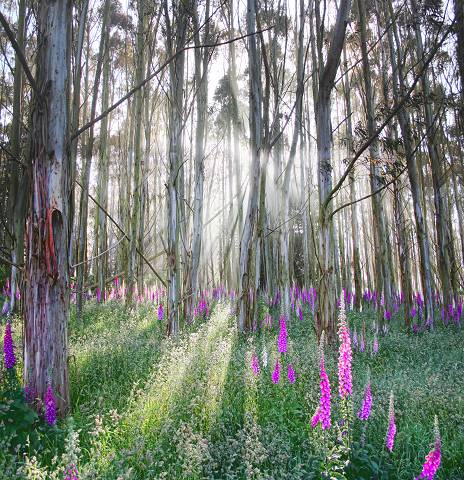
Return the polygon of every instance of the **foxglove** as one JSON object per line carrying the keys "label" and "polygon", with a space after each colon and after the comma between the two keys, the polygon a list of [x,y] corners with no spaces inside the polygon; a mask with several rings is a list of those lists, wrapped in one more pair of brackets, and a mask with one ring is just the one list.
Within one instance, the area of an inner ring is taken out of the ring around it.
{"label": "foxglove", "polygon": [[428,480],[433,480],[441,462],[441,442],[437,416],[435,416],[435,441],[434,448],[426,455],[421,474],[415,480],[419,480],[423,479]]}
{"label": "foxglove", "polygon": [[370,382],[368,382],[365,388],[364,397],[363,399],[361,408],[358,413],[358,418],[359,416],[360,420],[367,421],[371,413],[372,403],[372,399],[371,386]]}
{"label": "foxglove", "polygon": [[392,391],[390,395],[389,416],[389,422],[386,439],[386,446],[389,451],[392,452],[394,446],[394,442],[396,434],[395,412],[394,411],[394,396]]}
{"label": "foxglove", "polygon": [[5,368],[9,369],[13,368],[16,363],[16,360],[14,352],[14,348],[11,329],[11,323],[8,321],[5,328],[3,348],[4,354],[4,358]]}
{"label": "foxglove", "polygon": [[319,349],[320,363],[320,403],[318,408],[312,418],[311,423],[312,428],[315,428],[320,421],[323,430],[329,429],[331,424],[331,395],[329,379],[325,369],[324,354],[324,331],[321,336]]}
{"label": "foxglove", "polygon": [[272,381],[274,384],[278,384],[280,379],[280,363],[278,359],[277,359],[274,370],[272,374]]}
{"label": "foxglove", "polygon": [[294,384],[296,380],[295,373],[295,372],[292,365],[290,363],[288,366],[288,379],[291,384]]}
{"label": "foxglove", "polygon": [[47,423],[51,426],[55,425],[57,416],[56,415],[56,402],[51,385],[49,383],[46,393],[44,402],[45,404],[45,419]]}
{"label": "foxglove", "polygon": [[253,372],[255,376],[258,376],[260,372],[259,362],[258,358],[254,352],[252,355],[252,359],[251,364]]}
{"label": "foxglove", "polygon": [[339,326],[339,338],[340,342],[338,367],[339,387],[339,393],[342,398],[344,398],[352,394],[352,373],[351,369],[352,357],[351,342],[349,330],[346,321],[345,306],[343,296],[340,301]]}

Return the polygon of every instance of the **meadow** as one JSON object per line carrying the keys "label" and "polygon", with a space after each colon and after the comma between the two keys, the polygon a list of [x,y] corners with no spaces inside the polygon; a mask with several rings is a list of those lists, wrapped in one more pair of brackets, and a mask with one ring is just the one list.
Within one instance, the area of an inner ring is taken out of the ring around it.
{"label": "meadow", "polygon": [[[61,479],[66,466],[75,465],[76,475],[63,478],[124,479],[299,479],[324,478],[373,479],[413,479],[420,474],[425,457],[434,444],[434,415],[438,417],[441,440],[441,463],[435,479],[458,480],[464,478],[464,334],[456,324],[440,325],[432,331],[406,332],[401,311],[393,315],[384,332],[374,333],[373,327],[377,312],[366,306],[362,312],[347,311],[351,336],[353,389],[348,404],[351,410],[348,431],[343,428],[344,405],[339,399],[337,374],[338,344],[325,347],[325,366],[332,390],[332,423],[330,429],[311,428],[311,419],[319,403],[319,370],[318,349],[310,308],[295,309],[286,323],[287,340],[286,353],[279,353],[279,310],[260,302],[260,328],[249,334],[239,334],[229,299],[212,299],[205,310],[175,338],[165,336],[165,321],[153,302],[142,302],[127,311],[118,299],[101,304],[94,301],[87,303],[81,322],[72,314],[69,333],[70,353],[69,359],[72,411],[67,419],[50,428],[41,417],[7,403],[1,405],[2,423],[15,415],[16,428],[11,426],[1,440],[0,478]],[[394,394],[396,434],[392,451],[388,451],[385,444],[388,425],[390,391]],[[358,418],[369,371],[373,405],[366,423]],[[19,323],[13,322],[15,344],[20,346]],[[274,368],[278,357],[280,368],[278,379]]]}

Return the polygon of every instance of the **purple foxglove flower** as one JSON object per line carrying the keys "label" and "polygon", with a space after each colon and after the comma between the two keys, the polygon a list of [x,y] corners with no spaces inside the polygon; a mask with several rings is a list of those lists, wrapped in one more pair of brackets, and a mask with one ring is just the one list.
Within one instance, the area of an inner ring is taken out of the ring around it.
{"label": "purple foxglove flower", "polygon": [[73,464],[71,464],[65,469],[63,480],[79,480],[77,467]]}
{"label": "purple foxglove flower", "polygon": [[56,412],[56,402],[51,385],[49,383],[46,393],[44,401],[45,405],[45,419],[47,423],[51,426],[55,425],[57,417]]}
{"label": "purple foxglove flower", "polygon": [[8,321],[5,328],[3,348],[4,354],[4,363],[6,368],[9,369],[13,368],[16,363],[16,360],[14,352],[14,346],[12,336],[11,327],[11,323]]}
{"label": "purple foxglove flower", "polygon": [[392,314],[390,310],[386,310],[384,314],[384,316],[385,320],[389,322],[390,320],[391,322]]}
{"label": "purple foxglove flower", "polygon": [[291,384],[294,384],[296,380],[295,373],[295,372],[292,365],[290,363],[288,366],[288,379]]}
{"label": "purple foxglove flower", "polygon": [[358,348],[358,337],[356,328],[354,329],[353,338],[353,346],[356,348]]}
{"label": "purple foxglove flower", "polygon": [[274,370],[272,374],[272,381],[274,384],[278,384],[280,379],[280,363],[277,359]]}
{"label": "purple foxglove flower", "polygon": [[389,451],[392,452],[394,446],[394,442],[396,434],[395,412],[394,411],[394,396],[392,391],[390,395],[389,416],[389,422],[386,439],[386,446]]}
{"label": "purple foxglove flower", "polygon": [[361,353],[365,351],[365,341],[364,336],[365,335],[361,334],[361,338],[359,344],[359,350]]}
{"label": "purple foxglove flower", "polygon": [[163,306],[161,303],[158,308],[157,314],[158,318],[159,321],[163,320],[164,315],[164,311]]}
{"label": "purple foxglove flower", "polygon": [[287,334],[285,317],[283,314],[280,318],[280,328],[278,338],[278,349],[279,353],[286,353],[287,351]]}
{"label": "purple foxglove flower", "polygon": [[9,303],[7,298],[4,303],[2,309],[2,315],[6,316],[9,312]]}
{"label": "purple foxglove flower", "polygon": [[372,351],[373,351],[373,354],[377,354],[379,349],[379,345],[377,335],[374,336]]}
{"label": "purple foxglove flower", "polygon": [[350,335],[346,320],[344,300],[342,298],[340,302],[339,325],[339,329],[338,331],[340,343],[339,352],[338,368],[339,388],[339,393],[342,398],[344,398],[352,394],[352,355]]}
{"label": "purple foxglove flower", "polygon": [[254,352],[252,355],[252,357],[251,364],[253,372],[255,376],[258,376],[260,372],[259,362],[258,358]]}
{"label": "purple foxglove flower", "polygon": [[358,413],[358,417],[363,421],[367,421],[370,415],[372,406],[372,400],[371,385],[372,384],[368,383],[365,389],[364,396],[361,408]]}

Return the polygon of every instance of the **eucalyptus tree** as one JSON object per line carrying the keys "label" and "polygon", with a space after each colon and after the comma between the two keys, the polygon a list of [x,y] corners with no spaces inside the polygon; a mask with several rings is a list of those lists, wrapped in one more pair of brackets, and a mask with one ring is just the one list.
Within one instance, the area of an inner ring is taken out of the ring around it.
{"label": "eucalyptus tree", "polygon": [[[322,38],[316,39],[319,74],[315,110],[317,141],[318,175],[319,191],[319,266],[318,301],[316,319],[316,327],[318,338],[325,330],[329,338],[334,335],[334,303],[335,299],[333,265],[333,252],[332,248],[334,244],[332,236],[330,211],[331,207],[332,177],[332,160],[331,95],[344,43],[346,27],[351,6],[351,0],[342,0],[339,5],[336,21],[331,37],[330,43],[325,62],[322,55]],[[316,30],[321,36],[321,27],[320,14],[318,2],[315,2],[316,8]]]}
{"label": "eucalyptus tree", "polygon": [[[77,299],[76,310],[78,318],[81,317],[84,299],[84,278],[87,265],[86,261],[87,253],[87,238],[88,216],[89,190],[90,177],[95,138],[94,125],[91,125],[86,143],[81,179],[82,186],[80,200],[79,216],[78,241],[76,283],[77,293],[76,297]],[[110,15],[111,0],[105,0],[102,12],[102,18],[100,42],[95,74],[90,114],[90,122],[95,119],[102,68],[104,53],[108,43],[108,30]]]}
{"label": "eucalyptus tree", "polygon": [[166,45],[168,54],[171,58],[175,52],[181,51],[169,65],[168,148],[169,168],[169,175],[167,187],[167,233],[168,293],[168,333],[177,334],[179,330],[179,310],[181,289],[180,241],[180,225],[179,216],[182,210],[181,205],[184,193],[182,180],[183,174],[184,151],[183,142],[184,130],[183,115],[183,94],[185,70],[185,53],[184,48],[186,44],[189,21],[189,13],[191,6],[189,2],[177,1],[172,3],[173,16],[172,20],[169,10],[168,2],[164,1],[163,5],[166,33]]}
{"label": "eucalyptus tree", "polygon": [[[387,236],[385,214],[381,194],[373,194],[371,198],[372,202],[372,223],[374,235],[375,255],[375,286],[378,293],[384,296],[385,309],[390,309],[391,303],[392,291],[391,293],[392,282],[388,256]],[[364,0],[358,0],[357,4],[359,20],[363,78],[367,120],[367,132],[369,137],[373,136],[377,128],[375,117],[374,96],[371,75],[371,69],[367,47],[367,15],[366,6]],[[369,148],[370,160],[370,183],[371,193],[374,193],[381,188],[382,184],[380,169],[380,157],[379,142],[376,136],[371,143]],[[381,313],[378,318],[383,322],[383,316]]]}
{"label": "eucalyptus tree", "polygon": [[[430,244],[423,211],[423,194],[419,177],[419,170],[417,158],[413,144],[413,140],[410,116],[408,111],[405,107],[398,109],[397,116],[400,127],[406,161],[408,175],[411,191],[419,252],[419,261],[423,296],[426,309],[425,314],[427,321],[433,322],[432,271],[430,256]],[[384,0],[385,18],[392,18],[392,29],[388,31],[388,36],[393,75],[392,83],[393,95],[395,99],[405,95],[407,88],[404,71],[405,61],[401,47],[401,42],[391,0]]]}
{"label": "eucalyptus tree", "polygon": [[[21,135],[22,131],[23,93],[24,89],[23,76],[23,70],[16,52],[13,87],[13,97],[12,120],[10,133],[11,153],[12,158],[10,162],[11,167],[9,191],[9,201],[10,223],[12,230],[11,264],[10,285],[11,294],[10,299],[10,308],[12,312],[15,307],[16,293],[19,285],[20,267],[24,260],[24,233],[26,209],[26,197],[23,192],[28,189],[29,177],[22,171],[21,158]],[[20,0],[18,7],[17,40],[18,47],[23,51],[25,43],[25,32],[26,0]]]}
{"label": "eucalyptus tree", "polygon": [[[194,177],[195,175],[193,226],[192,238],[191,259],[190,282],[188,294],[192,297],[189,303],[193,303],[196,299],[199,291],[198,276],[203,229],[203,201],[204,179],[205,133],[206,135],[208,96],[208,68],[210,53],[208,48],[200,49],[200,33],[198,13],[198,4],[195,0],[193,8],[192,24],[194,29],[195,55],[195,85],[197,90],[196,99],[197,120],[195,130]],[[203,40],[203,44],[208,44],[210,40],[210,21],[207,20],[204,30]],[[208,19],[210,15],[210,1],[207,0],[205,8],[205,18]]]}
{"label": "eucalyptus tree", "polygon": [[255,283],[255,273],[256,256],[255,245],[257,232],[258,210],[258,197],[261,166],[260,161],[260,155],[262,140],[262,97],[261,62],[255,33],[256,27],[257,4],[256,0],[247,0],[247,17],[248,51],[249,97],[250,147],[251,160],[250,171],[250,186],[247,211],[241,235],[240,252],[240,267],[238,309],[238,326],[241,331],[251,329],[253,324],[256,292]]}
{"label": "eucalyptus tree", "polygon": [[[126,303],[131,304],[136,283],[137,251],[137,246],[140,224],[143,218],[141,218],[142,198],[142,191],[143,181],[141,181],[142,169],[142,159],[143,155],[142,146],[143,93],[143,89],[138,89],[135,93],[134,104],[135,123],[134,128],[134,159],[132,199],[130,219],[130,236],[127,275],[127,290]],[[146,62],[145,53],[145,37],[146,21],[145,0],[137,0],[137,19],[136,63],[135,84],[137,85],[141,83],[145,76],[145,66]]]}
{"label": "eucalyptus tree", "polygon": [[38,88],[35,92],[31,123],[31,182],[26,241],[24,332],[24,384],[33,390],[37,398],[43,399],[49,385],[54,390],[59,413],[65,415],[69,408],[67,324],[69,311],[69,233],[70,159],[68,150],[69,134],[69,99],[71,46],[71,12],[72,2],[68,0],[41,1],[38,13],[37,38],[36,81]]}

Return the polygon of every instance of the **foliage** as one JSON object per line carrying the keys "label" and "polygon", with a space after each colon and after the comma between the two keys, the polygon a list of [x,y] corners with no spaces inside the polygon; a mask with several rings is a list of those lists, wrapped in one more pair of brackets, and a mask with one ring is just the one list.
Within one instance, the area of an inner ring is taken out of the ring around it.
{"label": "foliage", "polygon": [[[403,331],[401,311],[393,315],[388,335],[379,337],[380,350],[375,356],[370,349],[375,333],[370,327],[377,317],[370,309],[360,313],[346,312],[350,329],[366,324],[366,351],[353,350],[353,403],[344,414],[339,400],[334,403],[333,423],[325,444],[318,431],[310,429],[310,419],[319,400],[319,380],[317,344],[312,327],[312,318],[306,311],[302,321],[294,314],[287,322],[288,350],[280,355],[283,374],[278,385],[272,384],[271,377],[278,354],[279,313],[271,308],[272,325],[245,336],[238,334],[228,304],[215,305],[209,319],[195,321],[176,339],[164,337],[164,322],[158,321],[156,304],[141,304],[128,311],[115,299],[102,305],[89,302],[79,323],[72,317],[70,327],[70,375],[73,404],[73,425],[61,424],[62,434],[54,433],[55,438],[67,438],[60,450],[51,438],[50,431],[41,420],[36,420],[35,430],[46,429],[42,449],[24,456],[14,456],[15,466],[2,471],[35,471],[35,478],[41,478],[38,472],[47,470],[47,479],[62,473],[67,463],[76,463],[80,478],[117,479],[266,479],[277,478],[302,479],[321,478],[321,469],[330,469],[335,475],[331,478],[409,480],[420,473],[424,459],[430,449],[431,427],[435,413],[441,419],[442,461],[436,479],[458,479],[464,477],[462,461],[464,455],[463,388],[463,333],[453,325],[414,335]],[[370,420],[363,422],[354,415],[350,419],[350,444],[340,442],[339,419],[359,410],[369,368],[373,402]],[[393,453],[387,453],[385,446],[390,390],[395,391],[395,417],[398,429]],[[337,350],[327,346],[325,354],[327,372],[333,384],[333,393],[337,395]],[[285,374],[289,362],[294,368],[297,380],[291,385]],[[252,372],[252,354],[257,356],[260,368],[257,376]],[[263,362],[263,348],[270,357],[267,366]],[[364,423],[366,428],[364,446],[360,441]],[[262,308],[259,316],[269,314],[268,309]]]}

